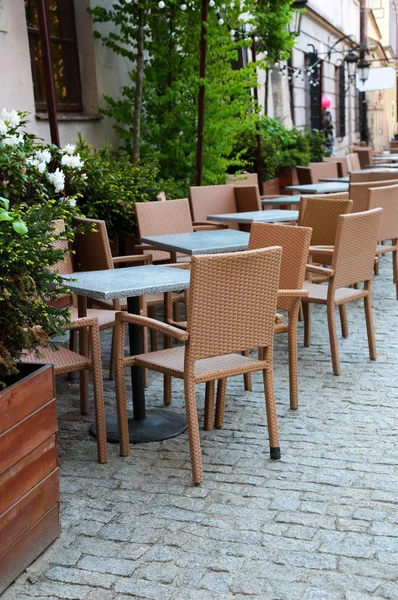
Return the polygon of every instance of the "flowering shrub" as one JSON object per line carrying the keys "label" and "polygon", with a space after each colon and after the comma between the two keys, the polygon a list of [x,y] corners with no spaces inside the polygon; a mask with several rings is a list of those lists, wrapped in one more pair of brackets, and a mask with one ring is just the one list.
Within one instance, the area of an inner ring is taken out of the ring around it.
{"label": "flowering shrub", "polygon": [[[16,363],[23,349],[33,349],[49,340],[50,336],[60,333],[68,323],[69,318],[68,311],[52,308],[49,302],[68,292],[60,277],[50,271],[56,263],[64,259],[64,252],[56,248],[54,243],[59,236],[52,226],[52,220],[63,219],[68,223],[76,212],[75,203],[85,185],[85,175],[82,171],[84,164],[74,146],[70,145],[62,149],[41,144],[39,140],[25,131],[26,115],[13,110],[9,112],[3,109],[0,120],[0,386],[5,384],[10,376],[17,372]],[[65,234],[70,240],[72,233]]]}

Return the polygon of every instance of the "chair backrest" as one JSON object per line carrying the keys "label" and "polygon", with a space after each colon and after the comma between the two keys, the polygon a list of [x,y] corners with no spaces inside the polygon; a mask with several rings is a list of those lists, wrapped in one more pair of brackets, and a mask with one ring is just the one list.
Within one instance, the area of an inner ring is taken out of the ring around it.
{"label": "chair backrest", "polygon": [[353,201],[353,205],[352,212],[361,212],[369,209],[368,208],[370,190],[375,187],[384,187],[394,185],[396,182],[396,180],[387,180],[383,181],[375,181],[355,183],[350,183],[349,192],[350,199]]}
{"label": "chair backrest", "polygon": [[398,147],[398,140],[391,140],[390,143],[390,149],[395,149],[393,148],[397,149]]}
{"label": "chair backrest", "polygon": [[[52,222],[53,230],[49,234],[53,233],[57,236],[52,243],[54,248],[64,251],[64,259],[59,261],[50,267],[50,271],[54,273],[58,273],[62,275],[66,274],[70,274],[74,272],[72,259],[68,241],[65,237],[61,235],[65,233],[65,223],[63,219],[57,219]],[[53,301],[47,301],[48,305],[55,308],[63,308],[72,304],[72,297],[69,295],[63,295]]]}
{"label": "chair backrest", "polygon": [[76,270],[81,271],[89,271],[113,269],[112,255],[105,221],[78,217],[73,217],[73,225],[76,227],[82,225],[86,226],[84,233],[77,233],[74,241]]}
{"label": "chair backrest", "polygon": [[[390,153],[393,154],[397,154],[398,152],[398,147],[393,147],[395,148],[390,148]],[[386,157],[388,160],[388,155]]]}
{"label": "chair backrest", "polygon": [[[279,289],[302,289],[305,277],[308,258],[309,247],[311,242],[312,229],[309,227],[302,227],[254,222],[251,227],[248,250],[273,246],[282,246],[282,256],[279,285]],[[278,308],[282,310],[289,310],[297,300],[290,298],[278,298]]]}
{"label": "chair backrest", "polygon": [[362,148],[357,148],[357,153],[359,160],[361,168],[363,170],[366,166],[371,164],[371,159],[373,155],[373,149],[369,147],[364,147]]}
{"label": "chair backrest", "polygon": [[248,185],[246,186],[240,186],[234,187],[235,198],[237,210],[237,212],[242,212],[251,211],[262,210],[261,202],[259,193],[259,189],[257,185]]}
{"label": "chair backrest", "polygon": [[379,234],[379,240],[396,240],[398,237],[398,184],[390,186],[373,188],[369,189],[369,197],[367,209],[371,210],[375,208],[382,208],[383,210]]}
{"label": "chair backrest", "polygon": [[279,246],[270,248],[215,255],[192,256],[191,266],[190,291],[188,302],[187,327],[189,338],[187,345],[185,366],[190,370],[195,360],[238,352],[250,348],[271,346],[273,341],[275,313],[276,308],[282,250]]}
{"label": "chair backrest", "polygon": [[343,156],[344,157],[326,157],[324,158],[324,162],[335,162],[337,165],[338,173],[338,177],[346,177],[348,174],[348,172],[347,157]]}
{"label": "chair backrest", "polygon": [[[193,222],[205,222],[209,214],[233,213],[237,211],[235,196],[234,185],[225,185],[203,186],[194,186],[190,187],[190,203]],[[231,228],[238,229],[238,225],[234,224],[228,224]]]}
{"label": "chair backrest", "polygon": [[313,179],[312,169],[309,167],[297,166],[296,169],[298,181],[299,185],[306,185],[315,183]]}
{"label": "chair backrest", "polygon": [[368,211],[344,215],[340,215],[337,228],[335,246],[331,266],[335,273],[330,293],[339,288],[362,282],[371,281],[373,273],[374,262],[377,242],[379,238],[379,234],[382,212],[381,207]]}
{"label": "chair backrest", "polygon": [[348,171],[359,171],[361,168],[361,166],[358,155],[356,152],[354,152],[346,156]]}
{"label": "chair backrest", "polygon": [[[172,200],[164,202],[149,202],[136,204],[136,214],[139,233],[140,237],[171,234],[182,233],[189,233],[193,232],[193,228],[188,198]],[[168,260],[170,259],[170,253],[162,251],[151,251],[153,262]]]}
{"label": "chair backrest", "polygon": [[359,171],[354,171],[350,173],[350,183],[371,182],[375,182],[384,181],[398,179],[398,169],[396,172],[392,170],[387,171],[380,169],[375,169],[371,170]]}
{"label": "chair backrest", "polygon": [[353,203],[349,198],[349,193],[341,193],[339,194],[329,194],[317,196],[302,196],[300,202],[298,224],[300,226],[312,228],[312,232],[311,245],[334,245],[339,215],[351,212]]}
{"label": "chair backrest", "polygon": [[311,170],[313,183],[318,183],[320,178],[327,177],[338,177],[338,170],[337,163],[334,161],[330,162],[313,162],[309,163],[309,167]]}

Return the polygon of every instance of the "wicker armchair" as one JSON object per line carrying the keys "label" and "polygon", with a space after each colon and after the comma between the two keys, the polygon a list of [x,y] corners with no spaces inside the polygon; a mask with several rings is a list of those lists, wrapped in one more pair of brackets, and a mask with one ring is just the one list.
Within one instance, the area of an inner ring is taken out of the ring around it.
{"label": "wicker armchair", "polygon": [[354,171],[350,173],[350,183],[371,182],[377,182],[382,181],[393,180],[398,179],[398,169],[396,172],[392,170],[386,171],[382,169],[369,169],[371,170],[358,171]]}
{"label": "wicker armchair", "polygon": [[[185,397],[193,481],[198,485],[203,479],[203,472],[195,392],[195,384],[217,380],[225,381],[227,377],[260,370],[263,374],[271,458],[280,459],[280,452],[272,369],[274,325],[281,257],[281,248],[264,249],[216,255],[193,256],[191,266],[191,282],[188,299],[188,315],[186,331],[158,321],[120,312],[116,317],[116,392],[118,413],[120,453],[123,457],[129,454],[128,431],[124,368],[133,365],[149,368],[184,380]],[[124,357],[124,335],[126,322],[153,328],[186,343],[185,345],[132,357]],[[262,349],[259,359],[250,359],[239,354],[243,349],[257,347]],[[259,306],[261,306],[261,319],[259,319]]]}
{"label": "wicker armchair", "polygon": [[346,156],[348,169],[349,172],[353,171],[357,171],[361,170],[361,164],[357,153],[353,152]]}
{"label": "wicker armchair", "polygon": [[379,234],[379,241],[391,241],[391,245],[378,244],[376,251],[377,256],[390,252],[393,252],[393,279],[396,289],[396,296],[398,300],[398,206],[398,184],[392,186],[370,189],[367,209],[371,210],[378,207],[383,209]]}
{"label": "wicker armchair", "polygon": [[350,183],[349,192],[350,198],[353,202],[352,212],[362,212],[368,209],[370,193],[370,190],[375,187],[380,188],[382,187],[396,185],[398,180],[392,179],[390,180],[377,181],[354,183]]}
{"label": "wicker armchair", "polygon": [[[328,325],[333,369],[335,375],[340,375],[340,365],[335,318],[335,307],[363,298],[364,303],[370,360],[376,360],[376,350],[372,314],[372,295],[371,290],[374,261],[382,214],[382,209],[378,208],[366,212],[340,215],[338,225],[334,249],[326,248],[322,251],[318,246],[316,253],[331,257],[331,268],[311,266],[312,271],[328,276],[328,285],[317,285],[308,281],[303,285],[309,292],[308,297],[303,299],[306,346],[310,344],[311,322],[310,303],[324,304],[327,308]],[[364,289],[354,289],[347,286],[364,282]]]}

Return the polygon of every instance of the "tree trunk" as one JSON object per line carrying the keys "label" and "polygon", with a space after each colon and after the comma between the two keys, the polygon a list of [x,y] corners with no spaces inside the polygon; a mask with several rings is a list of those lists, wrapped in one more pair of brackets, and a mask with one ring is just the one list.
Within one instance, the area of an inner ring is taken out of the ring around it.
{"label": "tree trunk", "polygon": [[137,60],[136,83],[134,107],[133,137],[132,158],[134,163],[139,160],[140,152],[141,121],[143,80],[144,60],[144,35],[145,13],[143,9],[140,8],[138,18],[137,45]]}

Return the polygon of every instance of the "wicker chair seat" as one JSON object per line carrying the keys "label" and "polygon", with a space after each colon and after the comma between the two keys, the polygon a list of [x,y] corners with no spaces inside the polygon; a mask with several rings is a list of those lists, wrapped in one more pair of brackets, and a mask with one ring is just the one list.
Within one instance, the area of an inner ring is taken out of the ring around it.
{"label": "wicker chair seat", "polygon": [[[303,302],[308,302],[324,304],[327,304],[328,286],[326,285],[321,285],[305,282],[303,287],[309,292],[308,298],[304,298]],[[338,305],[347,302],[356,300],[364,297],[368,294],[365,290],[350,288],[338,288],[335,293],[335,305]]]}
{"label": "wicker chair seat", "polygon": [[[224,356],[202,359],[195,362],[195,382],[198,383],[237,375],[247,372],[267,368],[267,366],[264,362],[237,354],[229,354]],[[174,377],[184,379],[185,346],[179,346],[174,348],[138,355],[134,357],[136,365],[149,368],[153,370],[168,374]]]}
{"label": "wicker chair seat", "polygon": [[[115,322],[115,317],[116,311],[111,310],[91,309],[87,309],[87,317],[92,318],[96,317],[98,320],[100,330],[114,326]],[[71,320],[73,321],[78,318],[78,309],[75,307],[71,307]]]}
{"label": "wicker chair seat", "polygon": [[32,351],[23,355],[21,358],[21,362],[28,363],[50,363],[54,365],[54,370],[55,374],[67,373],[81,370],[85,368],[91,368],[91,363],[90,359],[59,345],[56,350],[49,347],[40,347],[37,349],[37,353]]}

